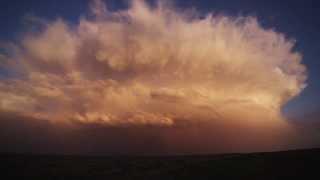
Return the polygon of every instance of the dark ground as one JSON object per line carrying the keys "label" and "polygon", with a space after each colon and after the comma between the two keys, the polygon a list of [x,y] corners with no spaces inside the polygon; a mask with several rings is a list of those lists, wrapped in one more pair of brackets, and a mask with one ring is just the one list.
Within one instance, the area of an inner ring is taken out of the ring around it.
{"label": "dark ground", "polygon": [[180,179],[235,179],[244,180],[253,179],[262,180],[285,179],[320,179],[320,149],[315,149],[311,150],[307,150],[267,153],[240,154],[218,155],[184,156],[158,157],[106,157],[84,156],[59,156],[37,155],[0,155],[1,165],[1,172],[3,179],[11,179],[15,178],[22,179],[101,179],[138,179],[155,180],[159,179],[163,180]]}

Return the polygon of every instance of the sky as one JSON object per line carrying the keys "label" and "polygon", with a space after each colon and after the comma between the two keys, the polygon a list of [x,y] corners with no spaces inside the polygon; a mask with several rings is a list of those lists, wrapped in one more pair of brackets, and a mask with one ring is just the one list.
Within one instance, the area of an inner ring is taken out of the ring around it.
{"label": "sky", "polygon": [[263,151],[311,147],[319,145],[318,125],[320,85],[319,58],[320,23],[318,20],[320,3],[314,0],[300,1],[206,0],[183,0],[168,1],[169,6],[161,1],[71,0],[67,1],[49,0],[43,1],[32,0],[25,2],[14,0],[9,1],[3,0],[0,7],[0,56],[1,60],[0,73],[0,109],[2,120],[0,140],[3,144],[0,151],[56,153],[124,153],[153,154]]}
{"label": "sky", "polygon": [[[257,17],[259,21],[263,26],[271,28],[283,33],[289,38],[296,40],[296,49],[303,54],[303,63],[308,67],[308,85],[301,95],[294,99],[284,108],[284,112],[289,116],[300,115],[307,113],[312,113],[320,108],[319,97],[320,99],[320,82],[318,78],[320,74],[318,70],[320,66],[318,59],[320,51],[318,44],[320,37],[319,33],[320,26],[320,22],[318,21],[320,4],[318,1],[314,0],[298,1],[300,0],[285,1],[269,0],[271,1],[248,0],[228,0],[224,1],[214,0],[201,0],[197,1],[187,0],[181,1],[177,0],[173,2],[177,8],[195,8],[201,13],[213,12],[227,14],[234,16],[243,15],[248,15]],[[10,41],[15,39],[28,28],[27,20],[29,16],[36,17],[52,20],[58,18],[62,18],[67,20],[72,23],[77,23],[79,20],[79,16],[88,12],[88,0],[79,0],[61,1],[49,0],[43,1],[31,0],[27,2],[23,2],[16,0],[2,0],[0,10],[0,18],[2,25],[0,32],[0,39],[3,41]],[[128,6],[128,2],[124,0],[120,1],[112,0],[108,0],[108,8],[113,9],[120,9]],[[154,3],[152,0],[148,2]]]}

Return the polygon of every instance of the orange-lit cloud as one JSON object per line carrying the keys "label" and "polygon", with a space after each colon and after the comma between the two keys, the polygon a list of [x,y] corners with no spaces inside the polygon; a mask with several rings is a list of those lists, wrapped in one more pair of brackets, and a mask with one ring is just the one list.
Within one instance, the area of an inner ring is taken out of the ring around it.
{"label": "orange-lit cloud", "polygon": [[301,54],[293,50],[294,41],[286,39],[285,35],[262,27],[254,17],[235,17],[208,15],[203,18],[176,10],[172,7],[160,3],[155,7],[150,7],[142,0],[133,0],[129,9],[110,13],[101,1],[94,1],[91,10],[95,17],[83,17],[77,25],[70,25],[61,19],[46,24],[41,32],[27,33],[15,46],[11,55],[0,55],[1,66],[15,76],[0,81],[0,109],[4,111],[17,112],[27,116],[59,122],[69,122],[95,123],[115,126],[138,125],[153,125],[168,126],[180,123],[207,121],[217,124],[231,122],[235,128],[237,124],[251,124],[255,126],[265,127],[271,124],[284,123],[280,109],[291,99],[299,94],[305,88],[306,68],[301,63]]}

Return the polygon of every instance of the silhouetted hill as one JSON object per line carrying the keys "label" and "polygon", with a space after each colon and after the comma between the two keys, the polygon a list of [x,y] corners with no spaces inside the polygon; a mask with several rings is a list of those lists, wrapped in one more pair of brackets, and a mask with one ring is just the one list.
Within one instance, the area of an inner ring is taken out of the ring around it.
{"label": "silhouetted hill", "polygon": [[320,164],[320,149],[313,149],[309,150],[301,150],[280,152],[242,154],[180,156],[152,157],[136,157],[130,156],[108,157],[86,156],[30,155],[0,155],[2,175],[8,179],[18,178],[23,179],[120,179],[140,179],[152,180],[191,179],[242,179],[246,180],[251,179],[264,180],[301,178],[302,179],[320,179],[319,162]]}

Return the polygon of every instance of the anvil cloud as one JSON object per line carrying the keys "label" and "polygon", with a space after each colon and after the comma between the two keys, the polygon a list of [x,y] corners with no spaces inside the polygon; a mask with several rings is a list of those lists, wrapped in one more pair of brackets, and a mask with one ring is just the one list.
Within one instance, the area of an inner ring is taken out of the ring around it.
{"label": "anvil cloud", "polygon": [[14,46],[7,55],[1,55],[1,69],[7,70],[8,76],[0,80],[0,109],[4,112],[16,112],[25,116],[57,122],[75,122],[101,124],[109,126],[147,125],[166,126],[203,121],[221,124],[228,122],[236,124],[264,124],[285,123],[281,114],[281,108],[290,100],[299,94],[306,85],[306,68],[301,63],[302,55],[293,50],[295,42],[286,38],[284,34],[262,27],[254,17],[233,17],[209,14],[203,17],[189,11],[182,12],[161,2],[153,7],[140,0],[133,0],[129,9],[112,12],[100,1],[95,1],[91,7],[93,16],[82,17],[77,25],[71,25],[62,19],[46,23],[39,32],[27,32]]}

